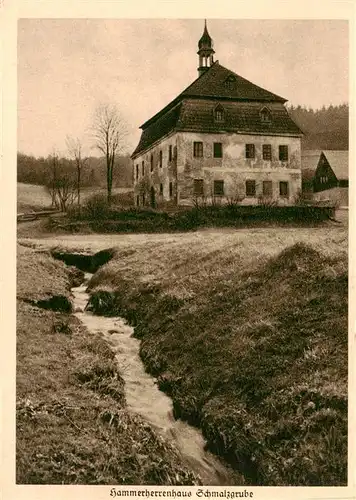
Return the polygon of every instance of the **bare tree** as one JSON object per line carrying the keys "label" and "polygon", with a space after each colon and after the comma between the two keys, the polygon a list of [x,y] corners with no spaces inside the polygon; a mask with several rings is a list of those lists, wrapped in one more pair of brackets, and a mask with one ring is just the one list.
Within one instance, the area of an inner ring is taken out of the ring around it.
{"label": "bare tree", "polygon": [[52,207],[53,207],[57,206],[56,193],[56,184],[58,169],[58,154],[55,148],[54,147],[52,153],[48,158],[48,162],[50,170],[51,173],[50,178],[46,184],[46,185],[51,197],[51,201]]}
{"label": "bare tree", "polygon": [[76,183],[72,164],[64,158],[59,158],[58,152],[54,149],[52,153],[47,160],[50,170],[50,175],[45,184],[47,189],[50,194],[52,201],[52,206],[66,212],[68,205],[72,205],[74,203],[76,196]]}
{"label": "bare tree", "polygon": [[77,178],[76,177],[77,197],[77,203],[80,207],[81,179],[82,170],[88,158],[83,158],[82,150],[83,150],[82,144],[79,138],[75,138],[68,136],[66,138],[66,143],[69,155],[75,162]]}
{"label": "bare tree", "polygon": [[64,175],[59,178],[57,178],[55,188],[55,192],[57,203],[63,213],[67,210],[68,206],[73,204],[75,200],[76,196],[76,182],[67,175]]}
{"label": "bare tree", "polygon": [[107,174],[107,195],[108,203],[111,202],[114,166],[116,156],[123,151],[125,140],[127,136],[127,127],[116,106],[111,104],[100,105],[95,111],[93,125],[93,133],[95,141],[95,147],[104,154],[106,160]]}

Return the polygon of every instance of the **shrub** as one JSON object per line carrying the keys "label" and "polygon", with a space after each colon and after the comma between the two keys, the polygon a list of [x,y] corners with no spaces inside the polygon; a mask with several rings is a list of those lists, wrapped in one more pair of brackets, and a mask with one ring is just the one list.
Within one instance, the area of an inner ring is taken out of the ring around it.
{"label": "shrub", "polygon": [[97,219],[101,220],[108,217],[110,213],[110,207],[108,203],[106,195],[102,194],[95,194],[87,199],[84,204],[83,210],[83,214],[86,218],[91,219]]}
{"label": "shrub", "polygon": [[112,204],[121,207],[134,207],[134,195],[133,191],[128,191],[130,192],[116,193],[114,194],[111,199]]}

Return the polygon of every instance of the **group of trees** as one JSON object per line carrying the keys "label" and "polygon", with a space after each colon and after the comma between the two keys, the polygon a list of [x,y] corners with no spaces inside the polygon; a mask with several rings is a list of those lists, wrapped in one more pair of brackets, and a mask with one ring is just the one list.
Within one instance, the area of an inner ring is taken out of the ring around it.
{"label": "group of trees", "polygon": [[[46,185],[51,171],[51,162],[54,151],[46,157],[36,157],[18,152],[17,157],[17,181],[28,184]],[[85,164],[81,172],[81,188],[98,187],[106,187],[106,162],[105,157],[88,156],[84,155]],[[132,171],[130,157],[127,153],[127,155],[118,155],[115,159],[113,182],[113,188],[122,187],[128,187],[132,186]],[[58,162],[61,166],[68,163],[73,176],[75,177],[75,163],[69,157],[68,153],[62,154],[55,152],[58,158]]]}
{"label": "group of trees", "polygon": [[288,107],[288,112],[304,133],[302,141],[302,149],[318,149],[341,150],[348,150],[349,144],[348,135],[349,137],[349,108],[347,104],[343,104],[336,106],[322,107],[321,109],[315,110],[309,108],[298,106],[297,107],[291,106]]}
{"label": "group of trees", "polygon": [[[117,109],[114,105],[107,104],[98,106],[94,114],[91,134],[93,147],[104,156],[98,158],[89,156],[84,154],[82,141],[77,137],[66,136],[66,153],[61,155],[55,150],[46,158],[37,158],[18,153],[17,177],[19,182],[45,185],[51,195],[52,205],[57,207],[64,211],[70,204],[77,203],[79,207],[81,203],[81,191],[84,186],[97,186],[102,184],[102,179],[106,177],[107,199],[109,204],[111,202],[113,185],[132,185],[132,175],[129,156],[122,154],[125,148],[125,140],[127,136],[127,128]],[[114,169],[120,170],[119,182],[114,183]]]}

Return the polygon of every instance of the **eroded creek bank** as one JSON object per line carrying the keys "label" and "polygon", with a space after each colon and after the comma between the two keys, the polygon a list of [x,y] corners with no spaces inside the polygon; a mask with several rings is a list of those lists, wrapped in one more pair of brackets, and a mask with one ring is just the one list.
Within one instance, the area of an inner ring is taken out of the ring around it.
{"label": "eroded creek bank", "polygon": [[176,420],[173,415],[173,407],[172,400],[158,388],[156,379],[146,372],[142,361],[139,355],[140,341],[133,337],[134,330],[122,317],[114,317],[98,316],[85,309],[91,296],[87,293],[87,285],[93,274],[99,267],[109,261],[113,254],[112,249],[95,255],[86,255],[52,252],[53,257],[61,260],[71,266],[75,266],[85,272],[84,281],[79,285],[72,288],[74,314],[90,332],[97,332],[101,334],[114,351],[120,373],[125,382],[125,393],[127,405],[130,410],[143,418],[161,435],[175,446],[180,453],[182,459],[201,480],[203,485],[236,485],[236,474],[216,456],[206,450],[206,442],[201,432],[196,428],[181,420]]}

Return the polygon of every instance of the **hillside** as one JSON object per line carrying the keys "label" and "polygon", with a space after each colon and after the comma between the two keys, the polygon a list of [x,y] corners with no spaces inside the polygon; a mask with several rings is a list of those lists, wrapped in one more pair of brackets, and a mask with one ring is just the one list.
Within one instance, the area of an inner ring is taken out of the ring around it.
{"label": "hillside", "polygon": [[287,111],[305,134],[302,140],[302,149],[306,150],[315,149],[340,150],[348,150],[349,146],[349,110],[348,105],[344,104],[339,106],[334,106],[324,107],[318,110],[308,109],[300,106],[296,107],[290,106]]}
{"label": "hillside", "polygon": [[345,485],[347,480],[347,243],[347,234],[343,228],[315,230],[257,230],[192,234],[183,236],[156,236],[150,241],[133,238],[117,249],[116,257],[95,274],[90,284],[93,310],[97,313],[125,315],[136,327],[135,332],[142,342],[141,355],[147,369],[159,379],[160,387],[172,397],[176,414],[202,428],[211,448],[229,460],[247,479],[251,485]]}

